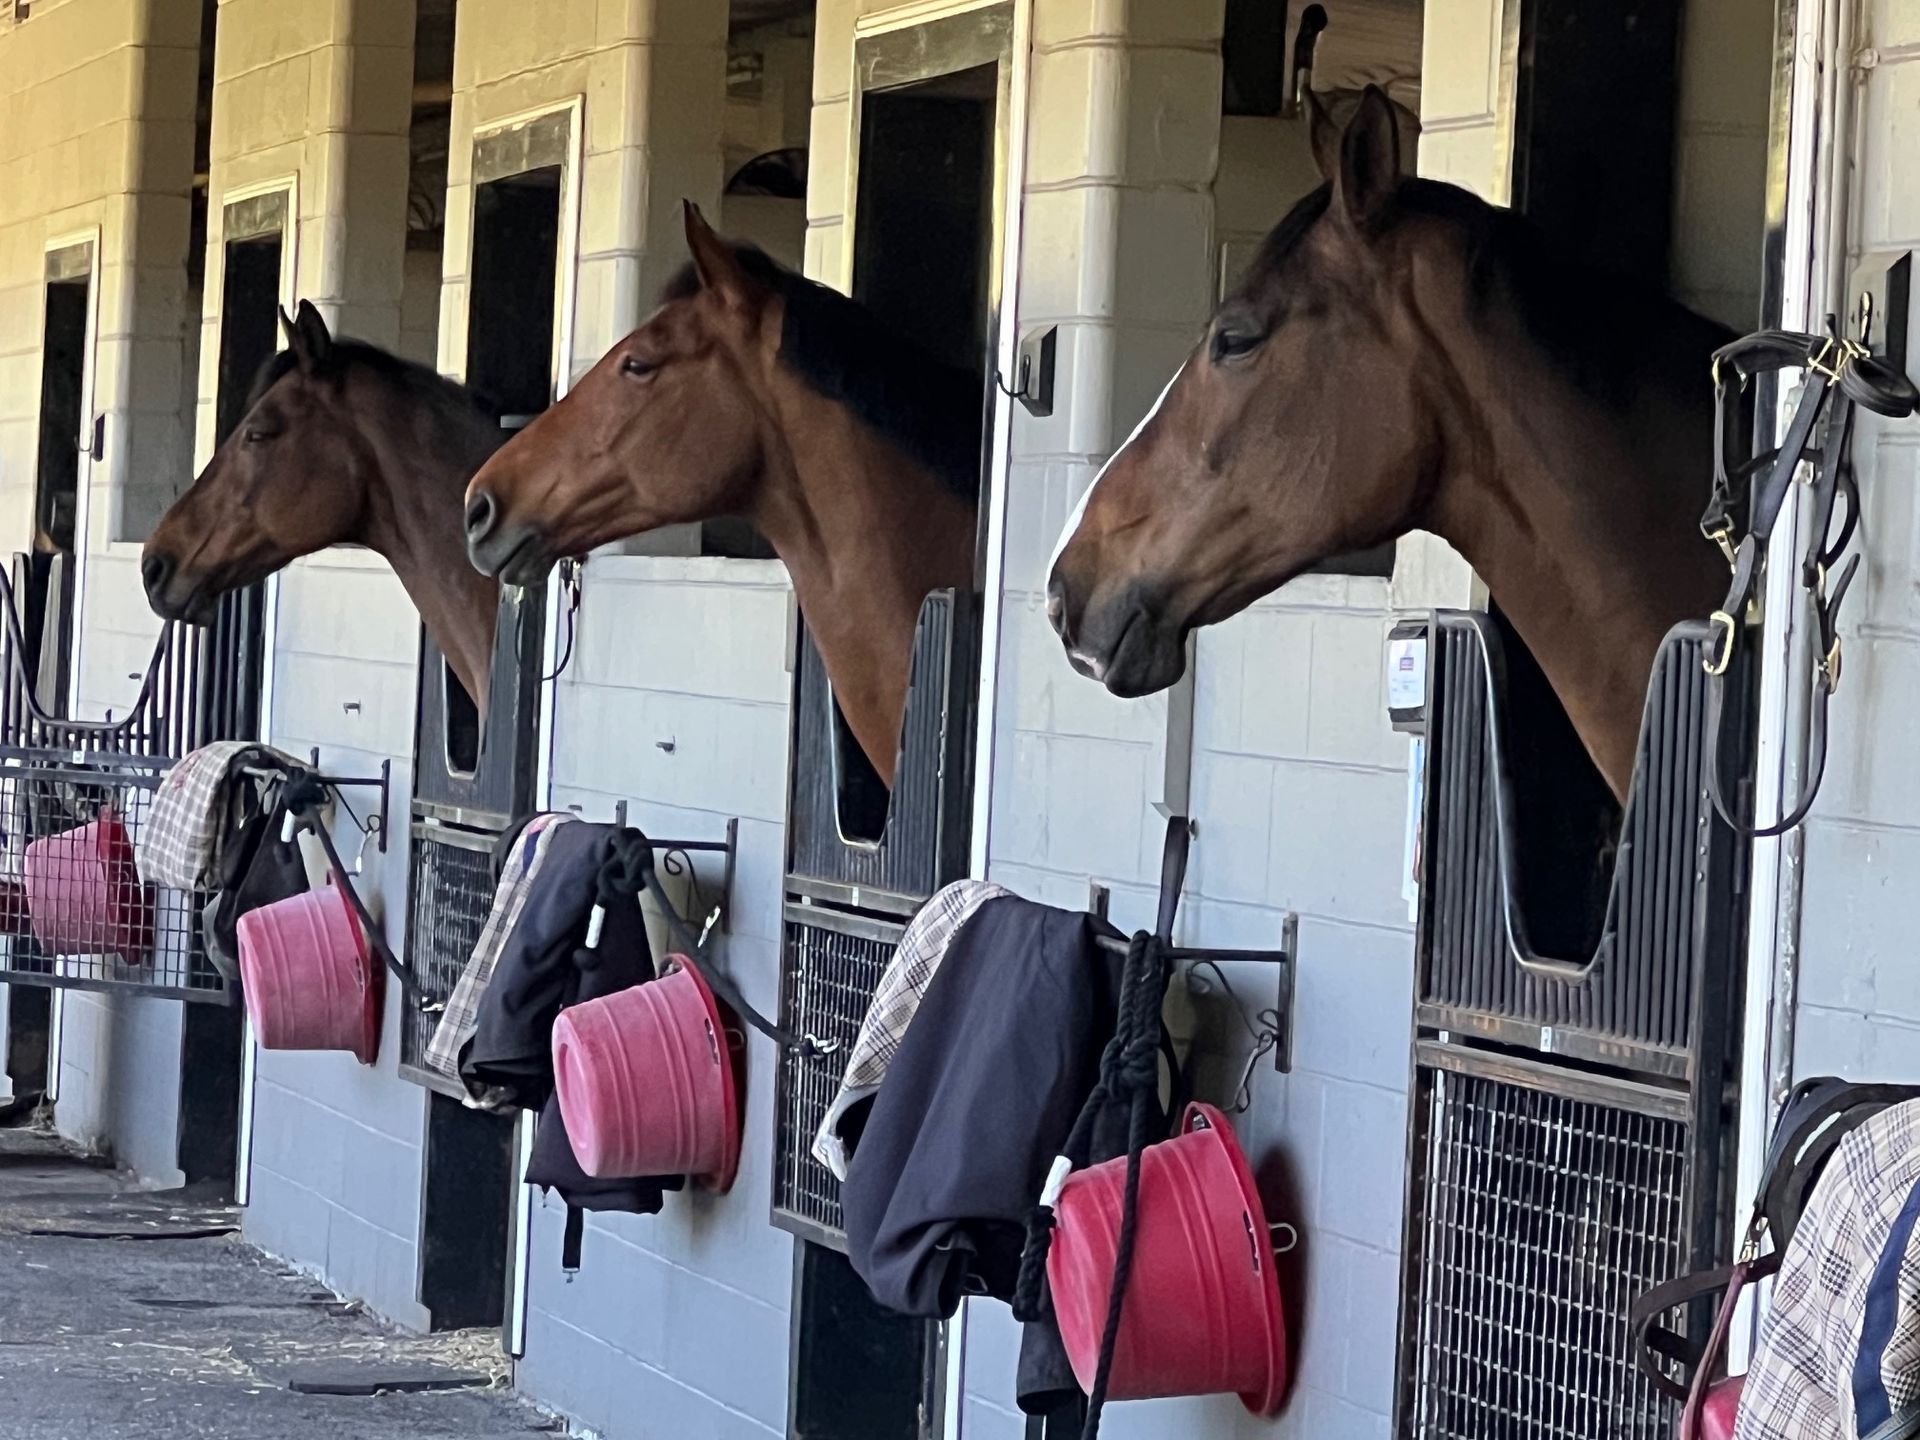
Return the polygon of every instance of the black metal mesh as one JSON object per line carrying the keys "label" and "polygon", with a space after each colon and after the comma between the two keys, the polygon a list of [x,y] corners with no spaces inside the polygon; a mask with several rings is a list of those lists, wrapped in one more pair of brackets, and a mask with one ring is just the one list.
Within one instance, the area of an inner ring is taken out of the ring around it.
{"label": "black metal mesh", "polygon": [[[496,836],[490,832],[438,827],[416,827],[411,850],[407,963],[423,995],[438,1006],[450,996],[479,939],[495,894],[491,855]],[[446,1089],[447,1081],[424,1070],[426,1051],[440,1017],[438,1009],[425,1012],[409,1008],[403,1020],[400,1065],[408,1077]]]}
{"label": "black metal mesh", "polygon": [[1422,1198],[1406,1268],[1412,1303],[1402,1336],[1407,1434],[1426,1440],[1670,1440],[1677,1410],[1634,1368],[1627,1330],[1627,1309],[1636,1295],[1687,1270],[1687,1128],[1681,1121],[1483,1077],[1422,1068],[1415,1103],[1414,1192]]}
{"label": "black metal mesh", "polygon": [[843,917],[816,907],[818,919],[788,919],[782,989],[782,1022],[790,1030],[841,1044],[838,1053],[816,1058],[789,1051],[783,1055],[776,1114],[775,1216],[817,1235],[837,1236],[843,1229],[838,1180],[810,1153],[813,1140],[839,1087],[847,1059],[874,992],[896,948],[903,927],[851,916]]}
{"label": "black metal mesh", "polygon": [[234,987],[207,954],[200,926],[208,895],[142,883],[133,854],[169,761],[120,754],[71,752],[0,745],[0,981],[101,990],[130,990],[217,1002],[230,1001]]}

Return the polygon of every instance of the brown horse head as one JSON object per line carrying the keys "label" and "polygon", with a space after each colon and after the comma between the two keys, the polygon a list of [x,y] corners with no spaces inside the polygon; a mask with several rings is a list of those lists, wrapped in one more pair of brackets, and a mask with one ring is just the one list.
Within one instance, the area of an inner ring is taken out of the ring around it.
{"label": "brown horse head", "polygon": [[281,316],[289,347],[269,359],[256,378],[242,418],[193,484],[167,511],[144,546],[141,571],[150,605],[161,617],[209,624],[225,594],[263,579],[296,559],[342,543],[365,545],[389,559],[421,611],[429,630],[477,701],[483,703],[496,609],[495,588],[465,567],[460,508],[465,481],[501,440],[497,417],[460,387],[425,369],[361,342],[335,339],[311,302],[301,301],[296,317]]}
{"label": "brown horse head", "polygon": [[880,777],[893,776],[918,612],[929,591],[972,585],[983,382],[936,361],[852,300],[719,238],[689,205],[685,225],[693,263],[666,291],[660,308],[480,470],[467,491],[467,542],[474,566],[516,584],[536,580],[558,559],[664,525],[732,517],[749,521],[783,560],[842,713]]}
{"label": "brown horse head", "polygon": [[1181,677],[1188,631],[1226,618],[1320,560],[1395,537],[1418,522],[1433,468],[1437,435],[1424,373],[1438,358],[1421,333],[1414,296],[1419,266],[1449,263],[1438,228],[1402,213],[1398,118],[1385,94],[1370,87],[1343,132],[1334,131],[1322,107],[1313,107],[1314,147],[1328,183],[1298,203],[1266,240],[1243,284],[1221,305],[1207,332],[1142,425],[1099,474],[1064,536],[1049,578],[1049,611],[1076,668],[1123,697],[1151,693]]}
{"label": "brown horse head", "polygon": [[1181,678],[1190,631],[1225,619],[1319,562],[1423,528],[1447,538],[1474,567],[1535,654],[1615,793],[1629,782],[1646,680],[1661,639],[1677,620],[1704,612],[1725,582],[1695,526],[1711,450],[1710,354],[1727,334],[1649,289],[1569,265],[1520,218],[1453,186],[1404,176],[1395,106],[1370,86],[1340,129],[1315,105],[1313,146],[1326,182],[1284,218],[1147,418],[1101,471],[1061,537],[1048,578],[1048,611],[1075,668],[1122,696],[1146,695]]}
{"label": "brown horse head", "polygon": [[768,271],[771,261],[719,239],[690,204],[685,219],[694,267],[666,291],[664,302],[642,326],[613,347],[557,404],[526,427],[469,485],[466,520],[469,551],[474,566],[511,583],[535,582],[559,559],[659,527],[747,513],[764,460],[762,443],[767,375],[780,349],[784,306]]}

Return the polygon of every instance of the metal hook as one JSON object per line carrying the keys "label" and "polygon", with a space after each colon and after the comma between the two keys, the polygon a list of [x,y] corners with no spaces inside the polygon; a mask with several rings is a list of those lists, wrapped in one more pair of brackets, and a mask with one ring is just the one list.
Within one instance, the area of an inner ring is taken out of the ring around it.
{"label": "metal hook", "polygon": [[[1209,994],[1217,984],[1251,1039],[1253,1048],[1249,1054],[1230,1103],[1223,1108],[1230,1114],[1245,1114],[1252,1106],[1252,1079],[1259,1062],[1276,1049],[1281,1035],[1282,1018],[1277,1008],[1271,1007],[1254,1012],[1242,1001],[1217,961],[1210,959],[1192,961],[1187,974],[1189,992],[1202,995]],[[1198,972],[1211,971],[1211,978]]]}
{"label": "metal hook", "polygon": [[[1287,1222],[1275,1222],[1268,1225],[1270,1247],[1276,1256],[1289,1254],[1299,1246],[1299,1235],[1296,1227]],[[1287,1239],[1284,1245],[1273,1243],[1273,1237],[1280,1232],[1285,1232]]]}

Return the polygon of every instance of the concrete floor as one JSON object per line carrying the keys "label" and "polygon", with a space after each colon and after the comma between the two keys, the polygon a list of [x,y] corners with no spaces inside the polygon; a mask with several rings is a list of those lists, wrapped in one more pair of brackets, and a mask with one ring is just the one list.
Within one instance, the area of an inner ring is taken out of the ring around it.
{"label": "concrete floor", "polygon": [[[421,1338],[395,1331],[237,1239],[235,1211],[181,1195],[153,1195],[130,1189],[124,1177],[68,1153],[43,1135],[0,1129],[0,1440],[457,1440],[518,1440],[565,1429],[504,1391],[507,1367],[492,1333]],[[293,1382],[393,1380],[398,1374],[483,1382],[476,1388],[342,1397],[299,1393]]]}

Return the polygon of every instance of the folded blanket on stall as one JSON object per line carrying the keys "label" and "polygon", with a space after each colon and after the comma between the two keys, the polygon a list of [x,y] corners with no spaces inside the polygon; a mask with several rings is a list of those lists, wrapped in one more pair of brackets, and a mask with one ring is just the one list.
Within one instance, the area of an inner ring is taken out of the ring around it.
{"label": "folded blanket on stall", "polygon": [[1920,1100],[1888,1107],[1843,1139],[1828,1163],[1782,1261],[1758,1346],[1741,1393],[1735,1440],[1886,1440],[1920,1433]]}
{"label": "folded blanket on stall", "polygon": [[251,741],[221,741],[202,747],[175,762],[159,785],[136,839],[136,866],[143,882],[186,890],[198,889],[210,883],[219,868],[221,845],[238,827],[236,785],[257,783],[240,773],[246,766],[279,772],[306,769],[304,763],[277,749]]}
{"label": "folded blanket on stall", "polygon": [[519,918],[538,878],[546,853],[545,842],[557,825],[576,818],[564,813],[544,813],[533,816],[520,830],[501,869],[492,905],[473,953],[454,988],[426,1049],[425,1066],[451,1080],[460,1080],[460,1054],[477,1029],[480,1002],[492,978],[501,953]]}
{"label": "folded blanket on stall", "polygon": [[[871,1103],[842,1191],[848,1258],[881,1305],[906,1315],[947,1318],[967,1294],[1010,1298],[1016,1283],[1028,1214],[1098,1075],[1101,1054],[1115,1027],[1123,961],[1097,942],[1119,933],[1094,916],[1001,895],[982,902],[952,936]],[[1030,1414],[1046,1412],[1079,1391],[1051,1318],[1024,1327],[1017,1383],[1020,1405]],[[1095,1127],[1089,1159],[1096,1162],[1124,1152],[1127,1124],[1117,1114]]]}
{"label": "folded blanket on stall", "polygon": [[846,1179],[848,1159],[855,1147],[867,1104],[876,1093],[954,936],[986,901],[1012,894],[1000,886],[976,880],[961,880],[938,891],[912,918],[869,1004],[840,1085],[813,1141],[812,1152],[841,1182]]}

